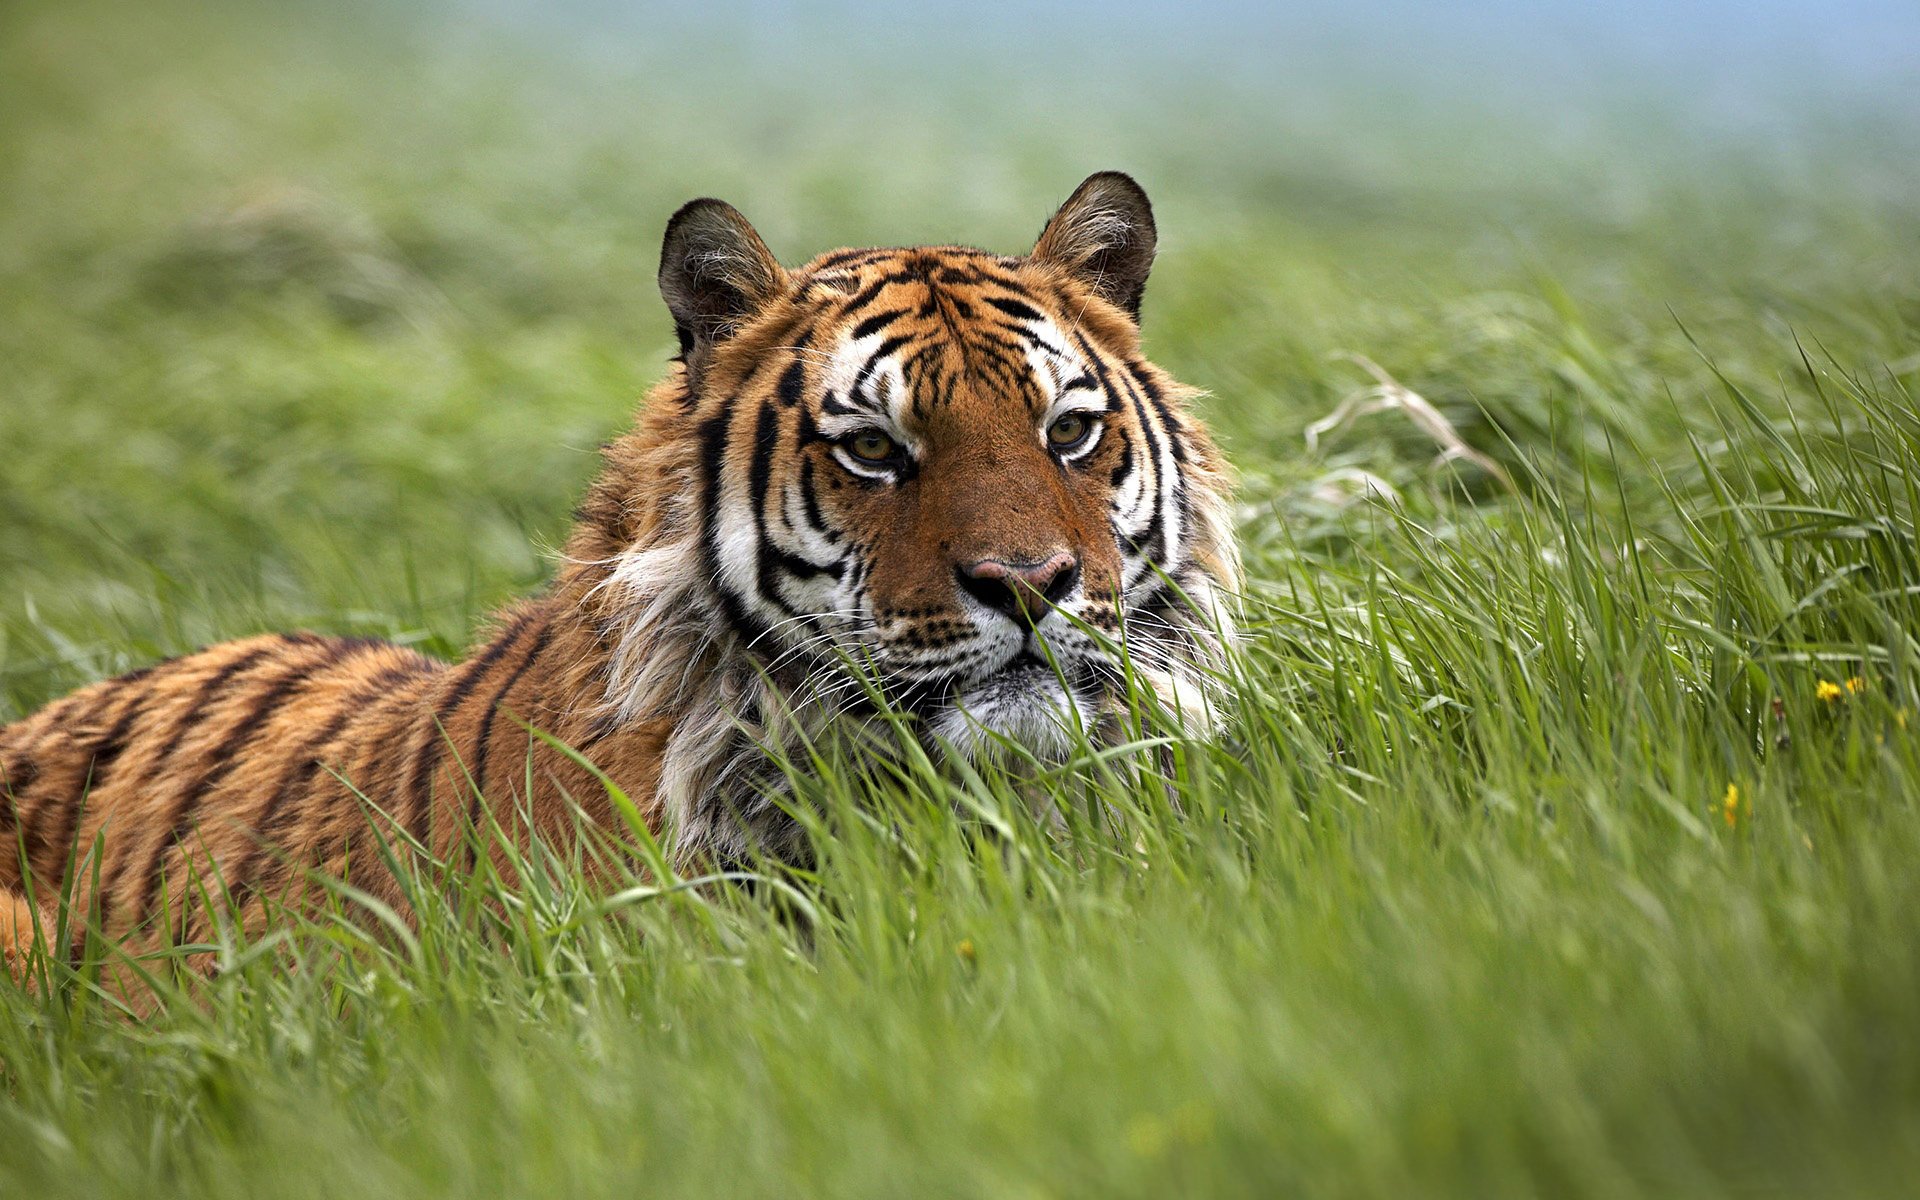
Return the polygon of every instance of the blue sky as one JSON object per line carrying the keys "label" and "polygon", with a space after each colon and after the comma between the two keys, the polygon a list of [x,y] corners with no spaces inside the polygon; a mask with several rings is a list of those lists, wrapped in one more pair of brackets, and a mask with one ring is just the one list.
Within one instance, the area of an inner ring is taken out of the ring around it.
{"label": "blue sky", "polygon": [[1136,0],[980,0],[965,4],[858,4],[842,0],[716,0],[692,5],[603,0],[467,0],[460,8],[482,10],[518,30],[584,36],[604,49],[682,41],[702,47],[723,44],[773,56],[866,52],[885,70],[916,61],[935,71],[972,62],[980,70],[1043,70],[1050,61],[1072,71],[1092,65],[1124,70],[1141,63],[1249,78],[1327,74],[1449,91],[1487,90],[1543,98],[1554,93],[1639,84],[1716,102],[1764,105],[1811,94],[1911,108],[1920,100],[1920,0],[1613,0],[1473,0],[1457,4],[1421,0],[1294,0],[1288,3],[1229,0],[1182,4]]}

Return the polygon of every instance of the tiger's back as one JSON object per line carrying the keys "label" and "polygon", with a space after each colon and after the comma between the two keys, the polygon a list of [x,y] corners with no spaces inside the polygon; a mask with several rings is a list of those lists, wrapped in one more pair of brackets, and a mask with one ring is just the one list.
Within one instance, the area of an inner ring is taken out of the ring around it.
{"label": "tiger's back", "polygon": [[366,823],[350,791],[321,766],[331,760],[344,777],[366,779],[372,727],[408,712],[448,669],[416,653],[381,642],[290,634],[227,643],[87,687],[0,731],[0,834],[18,850],[0,858],[0,886],[14,901],[11,949],[21,951],[32,928],[21,920],[29,888],[45,929],[66,880],[75,913],[96,912],[102,931],[124,939],[163,907],[181,916],[170,933],[192,934],[180,888],[196,865],[210,894],[224,889],[237,899],[282,888],[299,861],[326,859],[340,832]]}

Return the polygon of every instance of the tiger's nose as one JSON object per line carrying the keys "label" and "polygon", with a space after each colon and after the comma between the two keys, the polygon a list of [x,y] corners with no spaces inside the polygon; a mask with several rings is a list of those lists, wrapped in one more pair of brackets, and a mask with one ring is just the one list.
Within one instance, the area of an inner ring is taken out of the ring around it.
{"label": "tiger's nose", "polygon": [[1079,562],[1071,552],[1061,551],[1039,563],[993,559],[985,559],[956,567],[960,587],[980,602],[1025,626],[1032,627],[1071,592],[1079,578]]}

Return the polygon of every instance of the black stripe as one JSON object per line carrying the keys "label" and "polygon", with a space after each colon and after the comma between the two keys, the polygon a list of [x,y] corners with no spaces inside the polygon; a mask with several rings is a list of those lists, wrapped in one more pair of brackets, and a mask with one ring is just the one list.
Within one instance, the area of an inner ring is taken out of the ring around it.
{"label": "black stripe", "polygon": [[[73,855],[75,838],[88,799],[100,789],[108,768],[125,752],[150,694],[142,691],[135,694],[111,729],[91,745],[87,770],[78,793],[66,799],[62,807],[60,832],[40,840],[55,852],[51,864],[41,869],[44,877],[59,879],[63,892],[70,881],[66,879],[66,866]],[[85,950],[89,921],[78,916],[72,922],[67,955],[68,965],[77,969]],[[138,684],[156,670],[177,661],[172,659],[116,677],[115,684]],[[111,699],[101,702],[103,710]]]}
{"label": "black stripe", "polygon": [[[836,560],[822,565],[774,546],[771,550],[773,558],[778,568],[801,580],[827,575],[838,581],[843,577],[845,569],[844,564]],[[796,611],[783,604],[783,608],[790,612]]]}
{"label": "black stripe", "polygon": [[799,615],[780,594],[773,572],[774,560],[766,513],[771,487],[771,469],[773,456],[778,446],[778,422],[773,408],[762,405],[756,423],[754,454],[750,464],[749,490],[755,528],[755,580],[760,599],[770,603],[786,615]]}
{"label": "black stripe", "polygon": [[[254,699],[246,715],[235,725],[213,756],[213,761],[196,784],[185,790],[174,806],[169,835],[154,853],[140,911],[144,912],[151,904],[161,884],[167,854],[173,847],[182,845],[196,825],[198,808],[240,762],[242,750],[288,698],[323,663],[302,663],[277,680]],[[181,924],[176,940],[184,940],[189,907],[183,895],[180,914]]]}
{"label": "black stripe", "polygon": [[[939,284],[967,287],[976,286],[982,283],[992,281],[994,277],[972,268],[944,265],[935,274],[935,279]],[[955,305],[956,310],[963,319],[971,319],[972,313],[971,306],[959,298],[949,294],[948,299]]]}
{"label": "black stripe", "polygon": [[32,759],[25,759],[10,767],[0,764],[0,782],[4,782],[5,790],[14,796],[23,793],[33,785],[39,775],[39,768]]}
{"label": "black stripe", "polygon": [[[28,840],[29,866],[39,851],[50,846],[57,852],[56,865],[65,863],[85,799],[100,788],[108,770],[128,747],[134,726],[143,714],[150,692],[142,691],[133,696],[111,730],[93,742],[89,750],[89,765],[79,793],[66,798],[62,810],[62,833],[51,838],[37,835],[29,828],[23,838]],[[126,694],[129,687],[144,681],[157,672],[183,662],[192,656],[182,655],[167,658],[153,664],[124,673],[106,682],[115,686],[107,689],[97,705],[76,724],[89,725],[98,713]],[[76,694],[48,711],[49,722],[56,725],[65,722],[66,712],[79,698]],[[31,815],[36,818],[42,815],[43,810]]]}
{"label": "black stripe", "polygon": [[809,409],[801,407],[796,415],[795,441],[797,446],[803,447],[816,442],[828,442],[832,440],[821,436],[816,419]]}
{"label": "black stripe", "polygon": [[298,754],[256,822],[254,830],[256,846],[245,856],[239,859],[224,872],[227,891],[236,910],[258,890],[254,867],[278,843],[273,833],[282,822],[281,817],[286,803],[297,787],[304,787],[320,765],[320,756],[357,712],[359,705],[343,703],[317,735],[308,741]]}
{"label": "black stripe", "polygon": [[[100,787],[108,769],[124,753],[131,739],[133,728],[142,715],[147,695],[136,695],[108,733],[94,743],[89,752],[89,762],[78,792],[72,795],[49,800],[36,811],[22,828],[22,840],[30,869],[40,872],[42,877],[53,878],[63,868],[85,800]],[[57,805],[61,832],[50,834],[42,830],[42,817]],[[40,861],[49,851],[53,856],[51,866]]]}
{"label": "black stripe", "polygon": [[162,768],[178,750],[180,743],[204,717],[206,706],[231,684],[235,677],[254,665],[269,653],[268,649],[262,648],[250,651],[219,668],[203,682],[197,690],[193,702],[175,723],[156,763],[156,770]]}
{"label": "black stripe", "polygon": [[91,757],[92,786],[98,787],[108,769],[112,767],[127,749],[133,727],[143,714],[147,697],[141,696],[134,699],[110,731],[95,744]]}
{"label": "black stripe", "polygon": [[734,401],[730,397],[722,410],[702,423],[699,430],[704,489],[702,500],[704,525],[701,541],[702,570],[722,608],[723,614],[735,631],[750,645],[765,632],[765,625],[745,609],[740,600],[723,582],[717,539],[719,535],[718,520],[727,443],[728,426]]}
{"label": "black stripe", "polygon": [[1128,377],[1143,391],[1167,433],[1169,446],[1177,465],[1185,465],[1189,460],[1184,440],[1180,435],[1183,431],[1183,426],[1166,401],[1160,390],[1152,381],[1142,363],[1128,363]]}
{"label": "black stripe", "polygon": [[720,412],[702,421],[697,432],[700,449],[699,462],[708,488],[710,504],[716,500],[720,479],[724,472],[727,443],[727,428],[732,414],[733,402],[730,398]]}
{"label": "black stripe", "polygon": [[897,320],[908,315],[908,310],[898,309],[873,315],[863,320],[853,328],[849,336],[851,341],[858,341],[879,332]]}
{"label": "black stripe", "polygon": [[799,405],[804,393],[805,372],[803,362],[796,358],[783,372],[776,389],[777,396],[782,406],[791,407]]}
{"label": "black stripe", "polygon": [[431,796],[432,774],[438,760],[446,723],[465,702],[480,680],[518,640],[532,618],[530,613],[520,613],[507,630],[460,670],[447,695],[435,710],[423,734],[426,740],[418,753],[408,792],[401,798],[413,804],[412,817],[406,824],[413,838],[431,852]]}
{"label": "black stripe", "polygon": [[982,326],[970,331],[969,340],[973,345],[992,347],[1005,353],[1023,358],[1032,348],[1050,349],[1050,345],[1040,338],[1025,336],[1023,331],[1018,337],[1001,336],[988,327]]}
{"label": "black stripe", "polygon": [[[1173,506],[1181,518],[1180,531],[1187,531],[1188,504],[1182,467],[1186,461],[1185,449],[1174,422],[1157,389],[1130,370],[1117,372],[1126,384],[1143,426],[1146,422],[1146,406],[1141,397],[1143,392],[1151,402],[1155,416],[1160,419],[1174,465],[1168,477],[1159,481],[1171,496]],[[1159,564],[1164,568],[1171,569],[1178,559],[1174,527],[1163,520],[1166,506],[1164,502],[1156,504],[1156,524],[1162,528],[1163,556]],[[1160,465],[1156,459],[1156,473]]]}
{"label": "black stripe", "polygon": [[543,625],[532,647],[487,704],[482,725],[473,755],[473,795],[470,802],[467,826],[474,839],[470,844],[468,868],[470,872],[476,864],[481,810],[484,797],[487,762],[494,722],[501,705],[532,664],[545,651],[551,632],[551,625]]}
{"label": "black stripe", "polygon": [[896,351],[911,340],[911,336],[902,334],[888,338],[873,352],[860,369],[850,390],[850,396],[856,398],[865,389],[869,379],[882,360]]}
{"label": "black stripe", "polygon": [[[264,648],[251,651],[213,672],[198,688],[163,744],[151,772],[156,778],[164,775],[166,766],[190,730],[204,717],[207,706],[237,675],[267,655],[268,651]],[[103,906],[111,903],[113,897],[119,895],[131,869],[131,853],[122,855],[112,878],[103,884]],[[157,869],[171,843],[163,839],[151,858],[147,870],[149,876]],[[144,916],[151,901],[150,889],[142,902],[130,915],[130,922],[137,922]]]}
{"label": "black stripe", "polygon": [[[1161,466],[1158,439],[1138,392],[1130,386],[1126,390],[1133,404],[1137,423],[1145,443],[1146,459],[1156,477],[1153,481],[1151,516],[1148,526],[1139,539],[1128,539],[1130,547],[1135,554],[1152,561],[1148,547],[1156,540],[1168,542],[1163,529],[1162,494],[1157,477]],[[1083,335],[1076,330],[1072,335],[1103,388],[1116,395],[1111,374]]]}
{"label": "black stripe", "polygon": [[[32,758],[25,758],[10,766],[0,760],[0,804],[0,842],[13,843],[20,811],[21,802],[38,778],[39,768]],[[11,856],[16,848],[10,844],[0,845],[0,855]]]}
{"label": "black stripe", "polygon": [[258,889],[253,868],[269,849],[278,845],[277,835],[292,811],[287,804],[298,791],[304,789],[322,764],[322,755],[354,719],[369,712],[368,704],[388,694],[394,686],[429,669],[424,662],[387,667],[349,697],[343,700],[325,726],[298,751],[280,783],[254,823],[255,849],[225,872],[227,887],[236,908]]}
{"label": "black stripe", "polygon": [[238,765],[242,747],[272,716],[281,704],[301,685],[366,650],[391,645],[378,639],[360,637],[331,639],[308,634],[285,637],[289,644],[324,647],[319,656],[292,669],[271,687],[256,698],[250,712],[235,728],[214,756],[215,760],[198,785],[183,797],[183,804],[191,804],[200,799]]}
{"label": "black stripe", "polygon": [[1133,445],[1130,439],[1120,435],[1118,439],[1120,447],[1120,458],[1110,475],[1109,483],[1111,488],[1117,489],[1125,482],[1126,476],[1132,472],[1134,465]]}
{"label": "black stripe", "polygon": [[813,456],[807,455],[802,458],[800,485],[803,513],[812,529],[831,543],[838,544],[842,536],[828,524],[818,504]]}
{"label": "black stripe", "polygon": [[1020,320],[1037,322],[1043,319],[1043,314],[1031,306],[1019,300],[1008,297],[989,296],[985,297],[987,303],[1010,316]]}
{"label": "black stripe", "polygon": [[[1032,347],[1038,348],[1062,358],[1071,358],[1069,347],[1054,342],[1045,329],[1037,325],[1013,325],[1003,327],[1006,331],[1019,338]],[[1076,327],[1074,334],[1083,344],[1085,339],[1080,337]]]}
{"label": "black stripe", "polygon": [[845,316],[850,316],[869,305],[892,280],[888,278],[882,278],[873,282],[849,299],[842,310]]}
{"label": "black stripe", "polygon": [[860,249],[847,249],[831,253],[817,260],[813,265],[817,269],[822,269],[869,260],[884,252],[873,249],[864,248]]}

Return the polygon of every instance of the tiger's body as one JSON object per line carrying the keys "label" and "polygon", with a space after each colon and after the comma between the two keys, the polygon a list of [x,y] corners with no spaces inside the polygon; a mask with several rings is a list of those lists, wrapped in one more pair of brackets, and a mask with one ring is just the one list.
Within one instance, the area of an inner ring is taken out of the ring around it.
{"label": "tiger's body", "polygon": [[[615,821],[606,792],[587,769],[527,731],[535,727],[587,757],[632,796],[681,861],[801,852],[798,824],[764,793],[767,741],[863,716],[863,674],[914,717],[930,744],[965,756],[1009,737],[1046,756],[1114,728],[1117,640],[1165,700],[1207,723],[1219,698],[1209,675],[1229,634],[1218,603],[1236,583],[1224,467],[1177,384],[1140,356],[1136,319],[1155,237],[1146,198],[1125,175],[1092,176],[1054,218],[1029,257],[1005,257],[959,246],[835,252],[788,272],[734,209],[712,200],[687,205],[668,227],[660,278],[683,350],[628,434],[609,444],[548,590],[507,610],[465,660],[450,666],[385,643],[294,634],[231,642],[91,686],[0,730],[0,832],[19,852],[0,855],[0,932],[13,956],[39,936],[64,879],[107,936],[135,946],[203,938],[222,912],[255,933],[310,867],[345,876],[404,913],[398,881],[380,868],[380,846],[406,836],[456,862],[489,823],[516,839],[568,837],[579,819]],[[377,837],[369,802],[397,826]]]}

